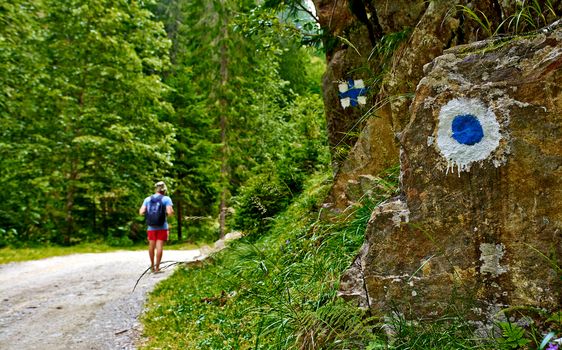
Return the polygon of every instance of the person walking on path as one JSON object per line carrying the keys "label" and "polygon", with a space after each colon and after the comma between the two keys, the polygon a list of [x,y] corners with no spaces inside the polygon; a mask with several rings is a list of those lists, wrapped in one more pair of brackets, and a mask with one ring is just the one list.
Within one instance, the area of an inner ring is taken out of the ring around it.
{"label": "person walking on path", "polygon": [[163,250],[164,243],[169,239],[169,228],[166,216],[174,214],[172,201],[170,197],[166,195],[167,191],[166,184],[162,181],[155,183],[155,194],[145,198],[142,205],[139,210],[139,215],[145,215],[148,227],[147,233],[149,244],[149,254],[151,265],[151,271],[155,273],[160,273],[160,264],[162,260]]}

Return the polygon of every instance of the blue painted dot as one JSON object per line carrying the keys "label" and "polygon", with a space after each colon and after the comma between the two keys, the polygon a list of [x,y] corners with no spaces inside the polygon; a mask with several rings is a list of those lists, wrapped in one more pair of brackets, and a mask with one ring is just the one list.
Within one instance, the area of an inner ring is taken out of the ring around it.
{"label": "blue painted dot", "polygon": [[463,115],[459,115],[455,117],[452,123],[452,129],[453,133],[452,137],[458,142],[462,144],[469,145],[473,145],[481,141],[484,135],[482,127],[478,118],[473,115],[469,114],[465,114]]}

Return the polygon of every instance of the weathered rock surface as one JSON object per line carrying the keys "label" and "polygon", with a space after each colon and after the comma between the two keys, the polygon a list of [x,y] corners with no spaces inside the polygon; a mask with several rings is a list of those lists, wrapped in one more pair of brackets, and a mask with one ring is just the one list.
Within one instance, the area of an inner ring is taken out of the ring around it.
{"label": "weathered rock surface", "polygon": [[[562,125],[562,26],[555,30],[534,35],[479,42],[447,50],[424,68],[425,76],[419,83],[411,108],[411,119],[401,135],[402,196],[382,205],[373,212],[367,231],[367,251],[355,265],[363,268],[353,293],[358,294],[357,287],[364,283],[366,293],[359,301],[368,300],[374,312],[389,312],[392,306],[415,310],[420,315],[442,315],[455,303],[468,304],[476,318],[489,319],[493,313],[507,306],[524,305],[557,311],[562,305],[562,286],[559,269],[562,264]],[[353,281],[351,275],[344,280]]]}
{"label": "weathered rock surface", "polygon": [[357,139],[356,135],[363,127],[362,115],[369,109],[364,106],[373,104],[372,94],[367,103],[358,106],[344,108],[340,101],[339,92],[339,85],[349,80],[369,79],[370,65],[368,58],[375,43],[376,37],[380,37],[380,31],[376,22],[372,22],[367,18],[374,18],[366,13],[367,9],[360,1],[357,6],[353,7],[346,1],[314,0],[317,14],[321,27],[328,33],[327,38],[324,42],[327,54],[327,68],[323,78],[323,91],[327,122],[329,143],[333,150],[334,159],[338,162],[337,152],[353,145]]}
{"label": "weathered rock surface", "polygon": [[400,31],[406,28],[411,28],[415,26],[426,9],[428,5],[428,2],[423,0],[376,0],[370,2],[370,6],[374,8],[375,13],[384,33],[392,33]]}
{"label": "weathered rock surface", "polygon": [[390,99],[391,124],[394,132],[398,133],[402,131],[409,121],[410,117],[409,109],[412,95],[419,81],[423,76],[423,66],[436,57],[442,54],[444,49],[451,47],[460,23],[459,19],[448,15],[455,12],[458,1],[441,1],[431,2],[412,34],[407,44],[397,51],[394,58],[394,68],[389,72],[385,90]]}
{"label": "weathered rock surface", "polygon": [[360,201],[370,188],[361,185],[364,179],[380,173],[384,170],[396,165],[399,155],[399,151],[390,122],[386,119],[382,118],[372,118],[367,121],[367,124],[350,153],[339,169],[331,191],[330,203],[335,203],[337,208],[341,209]]}
{"label": "weathered rock surface", "polygon": [[[502,8],[493,0],[463,1],[440,0],[428,2],[421,0],[407,1],[372,0],[368,1],[350,1],[348,7],[342,7],[342,2],[315,1],[322,27],[335,37],[344,37],[354,44],[352,48],[340,40],[339,44],[330,47],[327,54],[328,64],[323,83],[324,97],[329,136],[336,173],[333,188],[327,201],[338,211],[357,202],[363,195],[355,196],[355,191],[351,188],[360,176],[377,174],[398,162],[399,147],[396,137],[410,120],[409,108],[415,88],[423,76],[423,66],[439,55],[447,48],[482,38],[482,29],[477,27],[474,21],[467,21],[458,5],[465,5],[486,15],[493,25],[499,23]],[[362,78],[370,88],[367,103],[364,107],[342,108],[338,96],[338,81]],[[385,35],[394,35],[399,32],[412,32],[409,36],[393,54],[391,60],[391,69],[386,68],[380,57],[373,55],[373,49]],[[356,4],[362,4],[367,21],[352,13],[349,8],[362,7]],[[349,153],[344,152],[346,147],[351,147]]]}

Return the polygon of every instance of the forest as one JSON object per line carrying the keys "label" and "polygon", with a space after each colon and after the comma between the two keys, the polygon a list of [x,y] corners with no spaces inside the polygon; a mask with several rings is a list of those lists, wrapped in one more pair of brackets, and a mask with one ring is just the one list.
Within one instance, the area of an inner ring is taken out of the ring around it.
{"label": "forest", "polygon": [[0,84],[1,166],[0,185],[10,193],[0,207],[0,245],[43,244],[73,245],[82,242],[102,240],[118,245],[127,245],[145,238],[144,223],[137,213],[143,199],[153,192],[153,183],[162,180],[167,182],[177,215],[172,228],[173,240],[211,241],[234,229],[258,232],[302,190],[304,179],[311,173],[327,168],[329,161],[319,80],[325,67],[318,27],[309,9],[272,2],[258,6],[252,1],[127,1],[107,0],[85,1],[16,0],[0,4]]}
{"label": "forest", "polygon": [[[78,247],[82,244],[140,248],[146,241],[145,222],[138,209],[159,180],[166,182],[176,215],[170,218],[172,240],[202,247],[235,232],[241,237],[195,261],[166,261],[162,268],[174,271],[158,283],[144,306],[141,335],[133,341],[139,349],[454,349],[560,349],[562,345],[562,210],[562,89],[562,0],[395,0],[300,1],[292,0],[15,0],[0,2],[0,186],[6,191],[0,206],[0,250]],[[155,278],[149,267],[141,277]]]}

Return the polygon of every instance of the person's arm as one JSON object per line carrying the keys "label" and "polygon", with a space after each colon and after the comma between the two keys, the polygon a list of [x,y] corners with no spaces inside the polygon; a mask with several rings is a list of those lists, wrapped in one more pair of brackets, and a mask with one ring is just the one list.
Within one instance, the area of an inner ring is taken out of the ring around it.
{"label": "person's arm", "polygon": [[166,207],[166,212],[168,216],[170,216],[174,215],[173,204],[170,197],[166,197],[166,203],[165,201]]}
{"label": "person's arm", "polygon": [[146,207],[143,202],[143,205],[140,207],[139,212],[140,215],[144,215],[146,212]]}

